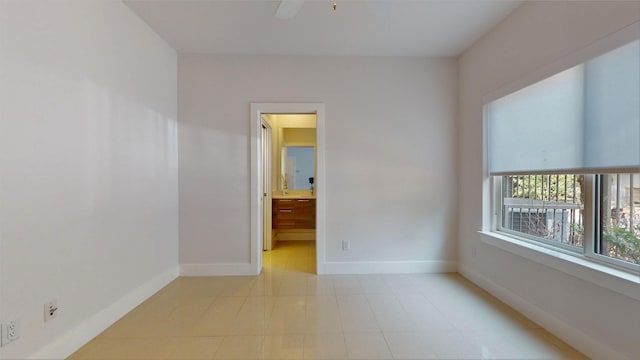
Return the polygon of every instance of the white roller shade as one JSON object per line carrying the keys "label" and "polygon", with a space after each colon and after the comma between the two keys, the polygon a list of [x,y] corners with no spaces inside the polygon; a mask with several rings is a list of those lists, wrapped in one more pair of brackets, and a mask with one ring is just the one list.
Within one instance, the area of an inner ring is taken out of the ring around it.
{"label": "white roller shade", "polygon": [[611,52],[598,57],[586,63],[585,112],[585,168],[639,168],[640,161],[640,41],[636,41]]}
{"label": "white roller shade", "polygon": [[629,172],[640,172],[640,41],[635,41],[494,101],[486,105],[489,172],[493,175],[507,174]]}

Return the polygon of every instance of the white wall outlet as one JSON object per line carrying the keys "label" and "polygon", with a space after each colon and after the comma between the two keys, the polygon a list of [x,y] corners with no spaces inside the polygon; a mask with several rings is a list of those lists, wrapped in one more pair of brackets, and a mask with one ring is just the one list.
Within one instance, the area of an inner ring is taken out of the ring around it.
{"label": "white wall outlet", "polygon": [[349,240],[343,240],[342,243],[342,249],[343,251],[347,251],[351,249],[350,242]]}
{"label": "white wall outlet", "polygon": [[20,324],[18,320],[14,320],[6,323],[0,324],[0,346],[4,346],[20,338]]}
{"label": "white wall outlet", "polygon": [[477,249],[476,247],[472,247],[471,250],[471,256],[474,257],[477,255]]}
{"label": "white wall outlet", "polygon": [[44,304],[44,321],[46,322],[51,320],[57,317],[58,311],[57,302],[58,301],[54,299]]}

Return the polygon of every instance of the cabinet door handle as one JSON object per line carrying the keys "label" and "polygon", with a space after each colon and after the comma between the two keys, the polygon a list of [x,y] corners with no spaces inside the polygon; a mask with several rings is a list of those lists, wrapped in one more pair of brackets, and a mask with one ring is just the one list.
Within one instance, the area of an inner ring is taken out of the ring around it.
{"label": "cabinet door handle", "polygon": [[293,211],[292,210],[288,210],[282,209],[278,211],[283,212],[289,213]]}
{"label": "cabinet door handle", "polygon": [[307,199],[300,199],[296,201],[300,202],[309,202],[309,200]]}

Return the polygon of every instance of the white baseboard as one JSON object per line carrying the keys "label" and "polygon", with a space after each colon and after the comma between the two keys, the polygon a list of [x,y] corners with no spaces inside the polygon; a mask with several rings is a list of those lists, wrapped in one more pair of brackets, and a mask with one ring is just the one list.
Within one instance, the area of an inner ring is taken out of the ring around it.
{"label": "white baseboard", "polygon": [[380,261],[376,262],[325,262],[320,268],[322,274],[392,274],[415,273],[444,273],[457,271],[457,262],[451,261]]}
{"label": "white baseboard", "polygon": [[502,301],[518,311],[556,336],[593,359],[625,359],[627,358],[594,338],[587,335],[533,304],[520,296],[501,286],[486,277],[482,276],[466,265],[460,263],[459,268],[459,273],[466,278],[487,291]]}
{"label": "white baseboard", "polygon": [[180,275],[183,276],[252,276],[256,275],[255,266],[249,263],[223,263],[219,264],[180,264]]}
{"label": "white baseboard", "polygon": [[143,284],[91,317],[87,319],[79,325],[63,334],[55,340],[29,356],[30,359],[62,359],[66,358],[134,308],[164,287],[169,283],[178,277],[178,267],[169,269]]}

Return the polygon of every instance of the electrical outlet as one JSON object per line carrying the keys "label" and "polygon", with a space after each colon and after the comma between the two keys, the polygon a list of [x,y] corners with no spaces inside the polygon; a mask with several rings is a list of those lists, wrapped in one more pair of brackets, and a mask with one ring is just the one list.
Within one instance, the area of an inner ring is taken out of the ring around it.
{"label": "electrical outlet", "polygon": [[477,248],[475,247],[474,246],[471,250],[471,256],[474,257],[477,255]]}
{"label": "electrical outlet", "polygon": [[349,240],[343,240],[342,243],[342,249],[343,251],[347,251],[351,249],[350,242]]}
{"label": "electrical outlet", "polygon": [[51,320],[57,317],[58,309],[57,305],[57,301],[58,300],[54,299],[44,304],[44,321],[46,322]]}
{"label": "electrical outlet", "polygon": [[0,324],[0,346],[5,346],[11,342],[15,341],[15,340],[19,339],[20,335],[20,324],[18,320],[14,320],[4,324]]}

